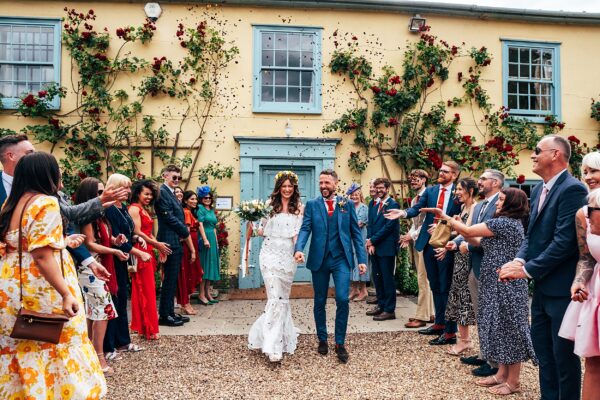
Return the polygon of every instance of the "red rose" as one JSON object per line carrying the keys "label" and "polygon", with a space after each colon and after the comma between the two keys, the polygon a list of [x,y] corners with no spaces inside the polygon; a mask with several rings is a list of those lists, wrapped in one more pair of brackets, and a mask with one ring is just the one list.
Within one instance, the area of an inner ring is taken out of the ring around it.
{"label": "red rose", "polygon": [[429,87],[433,86],[435,81],[434,80],[432,77],[427,83],[427,87]]}
{"label": "red rose", "polygon": [[580,141],[576,136],[572,135],[568,137],[568,140],[573,143],[580,144]]}
{"label": "red rose", "polygon": [[504,147],[504,151],[507,152],[511,152],[513,150],[513,146],[509,144],[506,144]]}
{"label": "red rose", "polygon": [[523,175],[519,175],[516,180],[517,183],[519,184],[523,184],[525,181],[525,176]]}
{"label": "red rose", "polygon": [[388,126],[394,126],[398,125],[398,119],[394,117],[392,117],[388,119]]}
{"label": "red rose", "polygon": [[452,55],[456,55],[458,52],[458,47],[454,45],[453,45],[451,49],[451,53]]}
{"label": "red rose", "polygon": [[351,72],[355,75],[360,75],[360,71],[355,69],[356,70],[354,70]]}
{"label": "red rose", "polygon": [[401,80],[399,76],[394,76],[392,77],[391,77],[389,81],[390,81],[391,84],[400,84],[401,82]]}
{"label": "red rose", "polygon": [[43,98],[48,94],[48,92],[44,90],[38,92],[38,97]]}
{"label": "red rose", "polygon": [[187,47],[187,43],[185,41],[181,41],[180,43],[181,47],[185,48]]}
{"label": "red rose", "polygon": [[28,94],[24,99],[23,97],[22,103],[26,106],[30,108],[34,106],[38,103],[38,101],[32,94]]}
{"label": "red rose", "polygon": [[379,87],[375,86],[371,86],[370,90],[371,89],[375,94],[377,94],[381,92],[381,89]]}
{"label": "red rose", "polygon": [[463,135],[463,139],[466,144],[471,145],[472,145],[472,137],[468,135],[464,136]]}
{"label": "red rose", "polygon": [[391,96],[395,96],[397,94],[397,90],[393,88],[392,88],[386,91],[387,96],[388,95]]}
{"label": "red rose", "polygon": [[460,114],[456,113],[454,115],[454,122],[459,122],[460,120]]}
{"label": "red rose", "polygon": [[352,40],[356,41],[357,40],[359,39],[355,36],[352,36]]}
{"label": "red rose", "polygon": [[565,123],[563,122],[562,122],[558,124],[558,128],[561,130],[565,127]]}
{"label": "red rose", "polygon": [[80,178],[81,179],[83,180],[84,179],[87,177],[87,174],[82,171],[78,172],[77,174]]}
{"label": "red rose", "polygon": [[139,158],[141,156],[141,152],[139,151],[135,151],[134,154],[135,157]]}
{"label": "red rose", "polygon": [[49,120],[49,124],[50,124],[56,128],[57,130],[59,127],[59,120],[54,118],[50,118]]}

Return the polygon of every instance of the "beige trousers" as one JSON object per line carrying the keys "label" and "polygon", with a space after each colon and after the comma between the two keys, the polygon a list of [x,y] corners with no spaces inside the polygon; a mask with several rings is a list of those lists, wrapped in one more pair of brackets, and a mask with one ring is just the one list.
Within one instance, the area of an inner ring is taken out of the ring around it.
{"label": "beige trousers", "polygon": [[413,258],[416,266],[418,285],[418,292],[417,307],[415,317],[416,319],[424,321],[429,321],[431,317],[435,314],[432,294],[427,277],[427,273],[425,267],[424,257],[422,252],[417,251],[411,246]]}

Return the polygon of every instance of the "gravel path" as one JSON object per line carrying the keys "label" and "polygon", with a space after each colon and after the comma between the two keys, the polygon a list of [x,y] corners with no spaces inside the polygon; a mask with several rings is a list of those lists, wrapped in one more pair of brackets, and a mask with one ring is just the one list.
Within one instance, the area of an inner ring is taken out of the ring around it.
{"label": "gravel path", "polygon": [[[108,379],[109,389],[108,400],[131,399],[295,399],[417,399],[421,400],[434,399],[467,399],[480,400],[500,398],[475,385],[469,367],[461,364],[458,358],[445,354],[446,346],[429,346],[425,337],[412,332],[390,332],[386,333],[356,333],[348,335],[347,344],[351,359],[347,365],[339,364],[332,350],[327,356],[317,355],[315,335],[300,335],[297,353],[286,357],[282,363],[273,365],[261,354],[246,349],[246,336],[164,336],[157,342],[136,341],[147,349],[143,352],[123,354],[123,359],[112,363],[116,373]],[[521,379],[522,393],[509,397],[513,399],[534,399],[539,397],[536,367],[527,362],[523,369]]]}

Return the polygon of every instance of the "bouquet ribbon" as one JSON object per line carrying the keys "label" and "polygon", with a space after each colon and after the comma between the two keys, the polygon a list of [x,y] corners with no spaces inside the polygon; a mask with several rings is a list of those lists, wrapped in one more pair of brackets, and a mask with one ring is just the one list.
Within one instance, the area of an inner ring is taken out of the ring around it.
{"label": "bouquet ribbon", "polygon": [[251,249],[250,240],[252,236],[252,225],[249,223],[247,223],[246,238],[242,254],[240,268],[240,274],[242,278],[249,275],[249,260],[251,253]]}

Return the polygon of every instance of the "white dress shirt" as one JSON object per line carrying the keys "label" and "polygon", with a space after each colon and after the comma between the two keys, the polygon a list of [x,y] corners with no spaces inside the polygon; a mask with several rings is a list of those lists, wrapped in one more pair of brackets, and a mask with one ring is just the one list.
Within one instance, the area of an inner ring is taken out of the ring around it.
{"label": "white dress shirt", "polygon": [[7,174],[6,172],[2,171],[2,183],[3,185],[8,198],[10,195],[12,188],[14,177]]}

